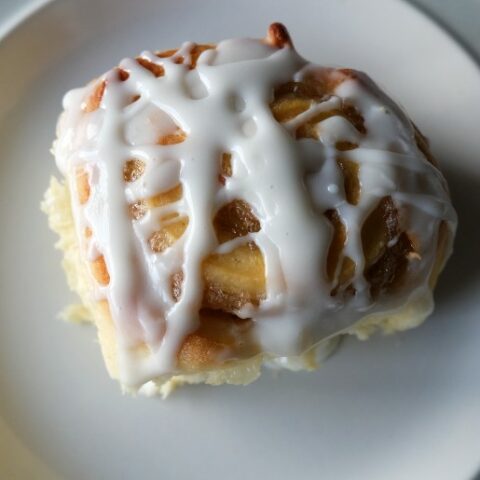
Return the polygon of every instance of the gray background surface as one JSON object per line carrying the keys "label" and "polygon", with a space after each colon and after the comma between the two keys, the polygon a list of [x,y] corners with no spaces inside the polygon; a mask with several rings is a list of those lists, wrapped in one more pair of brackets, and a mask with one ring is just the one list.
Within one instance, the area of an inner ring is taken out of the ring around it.
{"label": "gray background surface", "polygon": [[[480,0],[408,0],[437,20],[441,25],[453,34],[476,59],[480,62]],[[12,16],[17,15],[29,5],[32,5],[45,2],[45,0],[0,0],[0,25],[11,20]],[[360,0],[365,2],[366,7],[368,7],[369,0]]]}

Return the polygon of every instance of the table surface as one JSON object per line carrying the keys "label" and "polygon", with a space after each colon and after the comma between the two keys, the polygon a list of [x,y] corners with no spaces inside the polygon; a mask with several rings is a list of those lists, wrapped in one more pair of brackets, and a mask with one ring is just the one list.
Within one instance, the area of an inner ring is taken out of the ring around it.
{"label": "table surface", "polygon": [[[480,29],[478,25],[478,20],[480,17],[480,0],[408,0],[427,13],[436,20],[459,40],[470,53],[480,62]],[[31,5],[46,3],[47,0],[0,0],[0,31],[3,31],[2,27],[11,22]],[[368,7],[369,0],[362,0]]]}

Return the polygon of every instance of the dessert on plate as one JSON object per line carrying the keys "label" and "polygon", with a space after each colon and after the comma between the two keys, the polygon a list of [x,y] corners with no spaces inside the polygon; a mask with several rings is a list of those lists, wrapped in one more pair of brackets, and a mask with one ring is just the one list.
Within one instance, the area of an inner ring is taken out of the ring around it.
{"label": "dessert on plate", "polygon": [[108,372],[128,391],[165,395],[180,383],[245,384],[258,378],[263,364],[286,369],[315,369],[341,335],[352,334],[364,339],[377,329],[392,332],[418,326],[433,310],[432,290],[451,251],[457,221],[446,183],[425,138],[403,111],[366,74],[349,69],[325,67],[308,62],[297,53],[284,26],[272,23],[265,39],[233,39],[214,44],[184,43],[180,48],[128,58],[84,87],[66,94],[52,151],[64,180],[53,178],[42,205],[64,253],[63,265],[71,288],[78,293],[82,304],[68,308],[69,316],[88,318],[95,323]]}

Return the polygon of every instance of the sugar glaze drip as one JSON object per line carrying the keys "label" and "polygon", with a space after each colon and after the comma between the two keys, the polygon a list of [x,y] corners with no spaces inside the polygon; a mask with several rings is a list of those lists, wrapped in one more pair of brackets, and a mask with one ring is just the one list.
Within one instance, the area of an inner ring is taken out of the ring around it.
{"label": "sugar glaze drip", "polygon": [[[124,59],[119,66],[129,77],[122,80],[115,68],[102,77],[106,84],[99,110],[85,114],[81,107],[99,81],[67,93],[54,150],[58,166],[68,178],[79,240],[92,259],[103,254],[110,276],[110,284],[97,287],[97,298],[107,298],[118,333],[118,348],[121,382],[136,387],[157,376],[176,373],[176,355],[186,336],[197,328],[203,290],[201,262],[211,252],[227,252],[239,245],[253,240],[262,252],[266,268],[267,296],[258,306],[246,305],[236,313],[241,317],[255,319],[254,332],[262,350],[280,356],[298,355],[319,341],[345,329],[372,313],[394,310],[415,295],[430,295],[428,280],[435,258],[435,248],[422,250],[422,261],[412,265],[419,283],[379,304],[372,299],[363,272],[364,257],[359,232],[365,218],[383,196],[390,195],[398,207],[409,211],[409,229],[417,233],[421,245],[434,245],[440,221],[446,221],[453,232],[457,223],[443,177],[435,167],[428,163],[414,142],[414,128],[402,112],[369,81],[344,80],[335,90],[334,94],[283,125],[275,120],[269,107],[275,87],[290,80],[301,81],[309,74],[324,68],[306,62],[287,40],[280,45],[272,28],[266,41],[246,39],[227,40],[200,54],[195,70],[186,65],[196,44],[186,42],[172,57],[160,58],[151,52],[142,52],[142,58],[163,68],[164,74],[158,78],[133,59]],[[345,251],[357,266],[353,281],[357,294],[345,303],[332,297],[325,276],[325,258],[332,231],[323,213],[329,209],[337,209],[349,233]],[[261,231],[218,245],[211,219],[221,205],[238,198],[248,201],[261,224]],[[356,105],[363,115],[367,131],[363,136],[341,117],[331,117],[319,123],[319,141],[294,138],[299,123],[346,99]],[[358,163],[362,194],[358,206],[347,203],[334,145],[340,138],[359,145],[341,156]],[[158,227],[159,218],[173,211],[189,218],[187,229],[173,246],[161,253],[152,252],[147,240]],[[184,194],[177,202],[150,209],[132,225],[127,206],[179,184]],[[73,172],[78,165],[86,165],[92,193],[86,205],[78,204]],[[125,162],[132,157],[145,162],[145,174],[134,182],[125,183],[121,174]],[[231,152],[235,174],[220,185],[218,181],[219,161],[223,152]],[[154,139],[173,130],[179,127],[187,136],[182,143],[156,146]],[[169,286],[172,273],[183,271],[182,293],[177,303],[172,297]],[[87,240],[82,234],[87,226],[95,233]],[[135,348],[142,343],[148,344],[148,352]]]}

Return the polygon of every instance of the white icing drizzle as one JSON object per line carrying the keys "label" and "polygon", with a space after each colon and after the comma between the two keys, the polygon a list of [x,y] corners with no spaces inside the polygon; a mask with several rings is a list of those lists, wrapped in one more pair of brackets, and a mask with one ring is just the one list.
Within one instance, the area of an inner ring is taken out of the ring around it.
{"label": "white icing drizzle", "polygon": [[[301,81],[307,73],[323,68],[306,62],[292,47],[276,48],[254,39],[227,40],[202,53],[194,70],[176,62],[180,56],[188,60],[194,44],[186,42],[173,57],[160,58],[146,51],[141,56],[164,68],[165,74],[158,78],[131,58],[119,64],[130,76],[121,82],[115,68],[102,77],[107,83],[99,110],[84,114],[81,107],[97,83],[69,92],[64,99],[65,110],[59,122],[54,151],[59,168],[68,177],[79,238],[89,260],[104,255],[111,283],[97,287],[96,298],[107,298],[117,330],[121,380],[124,384],[138,386],[160,375],[176,373],[176,354],[186,336],[196,329],[203,291],[201,261],[212,252],[224,253],[253,240],[261,250],[266,267],[267,297],[258,307],[247,305],[236,314],[255,319],[255,335],[263,350],[279,356],[298,355],[317,342],[358,322],[364,315],[397,308],[416,292],[429,293],[428,279],[435,257],[435,242],[440,221],[446,220],[453,234],[457,221],[441,173],[426,160],[415,144],[412,125],[405,115],[369,81],[344,80],[331,96],[283,125],[275,120],[269,108],[274,87],[291,80]],[[407,211],[408,226],[420,239],[422,261],[410,264],[418,283],[378,304],[371,299],[363,271],[364,262],[360,231],[367,214],[387,195],[391,195],[399,209]],[[332,298],[325,274],[325,260],[331,237],[331,227],[322,212],[336,208],[349,231],[344,253],[353,259],[357,266],[353,283],[358,293],[347,301]],[[261,231],[218,245],[212,225],[213,213],[223,204],[238,197],[248,202],[261,223]],[[368,133],[360,134],[345,117],[333,116],[317,124],[319,140],[294,139],[295,128],[319,112],[337,108],[346,99],[360,110]],[[336,162],[339,153],[333,145],[340,140],[356,143],[360,148],[340,153],[342,157],[359,163],[362,192],[358,206],[346,202],[342,174]],[[162,225],[161,216],[175,211],[189,219],[187,230],[173,246],[161,253],[151,251],[147,238]],[[143,217],[133,222],[128,213],[128,205],[174,187],[181,184],[184,196],[176,203],[150,209]],[[92,192],[85,206],[78,205],[73,172],[77,165],[86,165]],[[122,174],[124,162],[133,157],[145,162],[145,172],[137,181],[125,184]],[[231,152],[234,173],[223,186],[217,181],[221,152]],[[165,146],[155,144],[158,138],[180,127],[188,136],[182,143]],[[176,304],[169,289],[171,274],[183,270],[184,280],[180,300]],[[139,353],[134,347],[143,342],[149,346],[149,354]],[[82,233],[88,225],[95,235],[87,241]],[[141,97],[130,104],[133,95]]]}

